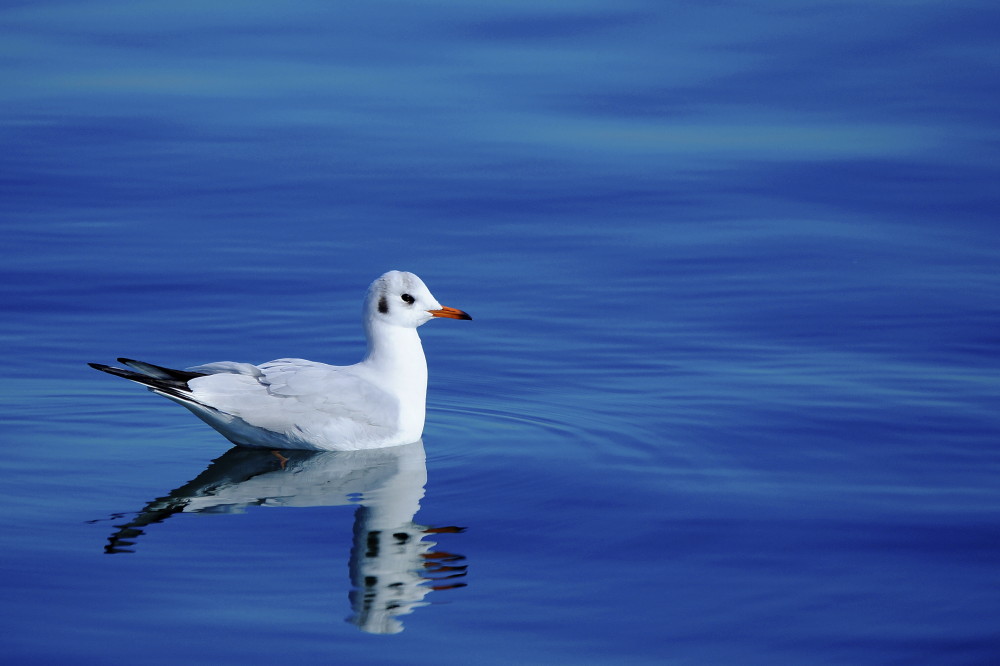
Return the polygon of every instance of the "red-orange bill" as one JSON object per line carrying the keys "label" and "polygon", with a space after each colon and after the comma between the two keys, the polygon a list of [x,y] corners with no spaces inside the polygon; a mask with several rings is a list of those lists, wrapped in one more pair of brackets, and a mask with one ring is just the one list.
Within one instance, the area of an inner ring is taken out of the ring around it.
{"label": "red-orange bill", "polygon": [[463,311],[458,309],[447,307],[443,307],[440,309],[427,311],[436,317],[467,320],[471,320],[473,318]]}

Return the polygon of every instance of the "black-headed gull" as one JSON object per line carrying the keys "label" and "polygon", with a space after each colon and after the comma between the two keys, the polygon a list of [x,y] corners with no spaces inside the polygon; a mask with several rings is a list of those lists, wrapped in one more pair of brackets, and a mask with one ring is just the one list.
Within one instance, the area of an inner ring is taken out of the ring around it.
{"label": "black-headed gull", "polygon": [[295,358],[278,359],[257,366],[247,363],[217,362],[181,371],[123,358],[117,359],[132,370],[91,363],[94,368],[147,386],[151,390],[184,406],[236,444],[253,447],[328,450],[359,450],[399,445],[417,441],[421,437],[425,419],[427,365],[416,328],[433,318],[472,319],[464,311],[442,306],[415,274],[393,270],[377,278],[368,289],[363,312],[368,351],[363,361],[352,366],[336,366]]}

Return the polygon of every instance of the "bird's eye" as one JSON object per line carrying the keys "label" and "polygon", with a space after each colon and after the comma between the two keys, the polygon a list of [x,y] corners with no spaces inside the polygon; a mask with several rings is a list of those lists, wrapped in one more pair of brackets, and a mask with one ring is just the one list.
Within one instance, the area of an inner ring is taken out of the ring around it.
{"label": "bird's eye", "polygon": [[412,305],[415,301],[414,297],[407,293],[405,293],[401,295],[401,299],[406,303]]}

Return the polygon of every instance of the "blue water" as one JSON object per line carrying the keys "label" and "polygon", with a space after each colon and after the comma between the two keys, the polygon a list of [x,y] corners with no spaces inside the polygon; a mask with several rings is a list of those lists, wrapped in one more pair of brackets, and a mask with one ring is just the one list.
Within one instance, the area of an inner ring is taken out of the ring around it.
{"label": "blue water", "polygon": [[[986,2],[698,3],[662,2],[496,3],[156,3],[8,3],[0,12],[0,285],[4,366],[0,468],[0,649],[10,663],[677,664],[983,664],[1000,662],[1000,233],[997,57],[1000,10]],[[289,355],[344,365],[361,357],[360,300],[369,281],[393,267],[418,273],[442,303],[471,312],[473,322],[434,321],[421,329],[431,373],[424,442],[372,455],[296,454],[284,466],[270,453],[241,451],[177,406],[84,365],[125,356],[178,367],[222,360],[260,362]]]}

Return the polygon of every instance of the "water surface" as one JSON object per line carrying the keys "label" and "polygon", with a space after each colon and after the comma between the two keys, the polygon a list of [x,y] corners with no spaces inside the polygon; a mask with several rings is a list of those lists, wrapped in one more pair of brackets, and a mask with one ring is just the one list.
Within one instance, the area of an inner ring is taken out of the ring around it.
{"label": "water surface", "polygon": [[[696,4],[594,1],[550,4],[380,3],[351,8],[316,2],[272,5],[35,2],[4,8],[0,169],[5,370],[2,406],[2,646],[18,663],[483,663],[991,663],[1000,653],[997,546],[1000,542],[998,182],[995,9],[987,3]],[[471,312],[474,322],[434,322],[421,329],[432,375],[424,443],[365,456],[299,455],[285,466],[267,452],[241,452],[177,406],[85,366],[124,356],[180,367],[221,360],[260,362],[288,355],[347,365],[362,355],[360,300],[371,279],[392,267],[419,273],[442,303]]]}

